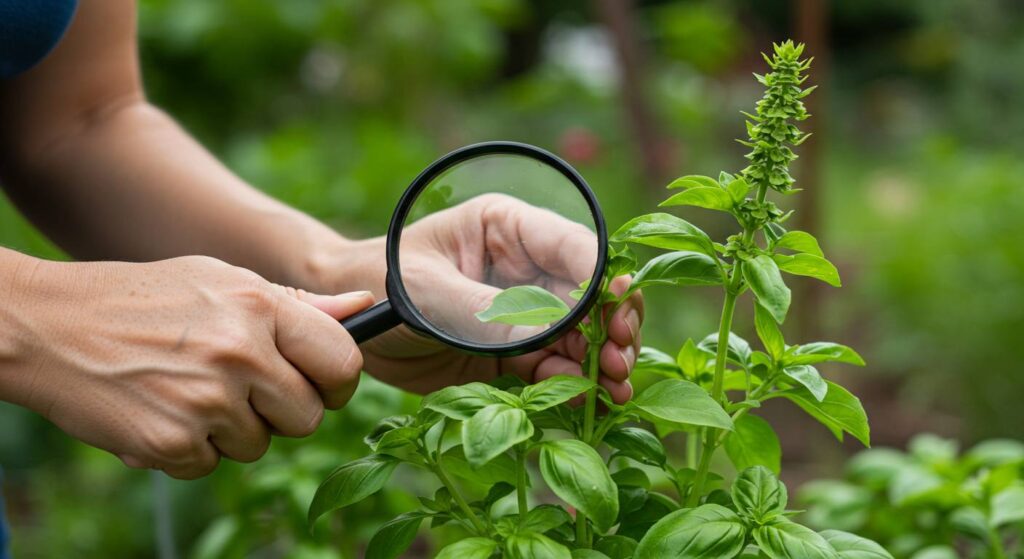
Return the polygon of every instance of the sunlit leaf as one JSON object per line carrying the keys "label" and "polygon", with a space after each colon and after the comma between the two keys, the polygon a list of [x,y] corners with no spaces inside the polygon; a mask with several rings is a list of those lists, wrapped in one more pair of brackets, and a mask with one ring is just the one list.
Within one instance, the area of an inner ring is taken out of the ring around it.
{"label": "sunlit leaf", "polygon": [[568,305],[559,297],[538,286],[530,285],[523,285],[506,289],[496,295],[487,309],[479,312],[474,315],[482,322],[497,322],[505,324],[521,326],[537,326],[550,324],[559,320],[570,312]]}

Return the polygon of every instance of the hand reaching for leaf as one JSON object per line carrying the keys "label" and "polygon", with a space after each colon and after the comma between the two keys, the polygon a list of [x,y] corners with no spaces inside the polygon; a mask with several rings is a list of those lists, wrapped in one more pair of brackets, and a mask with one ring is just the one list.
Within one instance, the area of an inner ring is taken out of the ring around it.
{"label": "hand reaching for leaf", "polygon": [[[483,323],[477,314],[489,308],[496,295],[504,289],[519,286],[535,286],[553,294],[566,306],[558,311],[564,313],[576,303],[571,293],[594,274],[598,245],[594,232],[557,214],[507,196],[483,195],[429,216],[407,227],[403,233],[400,254],[402,280],[410,297],[425,318],[452,335],[477,342],[523,340],[544,327],[540,324],[510,324],[494,320]],[[586,354],[586,341],[578,331],[571,332],[547,348],[524,355],[499,359],[468,355],[401,327],[363,345],[367,370],[382,380],[411,391],[426,393],[448,385],[490,380],[500,375],[515,375],[531,383],[559,374],[584,375],[580,364]],[[640,346],[639,330],[644,315],[641,293],[633,292],[618,305],[606,304],[606,311],[614,313],[608,322],[608,339],[601,351],[601,383],[618,403],[628,400],[633,392],[628,380]],[[349,248],[344,255],[347,261],[337,280],[323,287],[368,289],[383,298],[385,270],[383,239],[372,239]],[[608,291],[623,296],[629,289],[630,277],[624,276],[611,280]]]}

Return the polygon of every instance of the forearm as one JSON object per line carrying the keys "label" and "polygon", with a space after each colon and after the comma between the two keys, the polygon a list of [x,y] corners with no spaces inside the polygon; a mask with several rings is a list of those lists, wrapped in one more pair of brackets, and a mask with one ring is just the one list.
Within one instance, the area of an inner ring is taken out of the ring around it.
{"label": "forearm", "polygon": [[189,254],[212,256],[255,271],[273,281],[299,287],[316,288],[318,268],[329,255],[344,252],[346,241],[326,226],[250,187],[217,161],[165,114],[142,101],[132,101],[105,113],[33,152],[23,152],[14,165],[5,165],[2,178],[15,202],[49,236],[75,258],[147,261]]}

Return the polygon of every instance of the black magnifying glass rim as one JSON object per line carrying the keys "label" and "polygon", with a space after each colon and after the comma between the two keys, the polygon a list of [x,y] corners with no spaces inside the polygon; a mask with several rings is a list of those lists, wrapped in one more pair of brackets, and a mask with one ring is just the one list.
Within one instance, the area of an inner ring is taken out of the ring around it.
{"label": "black magnifying glass rim", "polygon": [[[386,247],[387,272],[386,279],[386,291],[395,311],[407,326],[451,346],[473,354],[496,356],[513,356],[531,352],[548,346],[577,325],[587,314],[598,298],[605,270],[608,247],[607,227],[596,196],[581,175],[565,161],[546,150],[524,143],[508,141],[490,141],[469,145],[451,152],[435,161],[420,173],[405,191],[399,201],[388,228]],[[582,297],[567,315],[541,333],[519,341],[500,344],[471,343],[451,335],[431,324],[414,305],[402,283],[399,253],[400,238],[407,217],[417,197],[436,177],[459,163],[484,155],[518,155],[528,157],[546,164],[558,171],[575,186],[586,202],[594,220],[598,244],[597,264],[589,285]]]}

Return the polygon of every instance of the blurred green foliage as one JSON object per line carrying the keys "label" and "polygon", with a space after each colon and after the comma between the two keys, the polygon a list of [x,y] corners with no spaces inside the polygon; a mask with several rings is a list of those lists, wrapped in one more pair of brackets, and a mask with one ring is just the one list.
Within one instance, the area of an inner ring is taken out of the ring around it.
{"label": "blurred green foliage", "polygon": [[[246,180],[351,236],[382,234],[399,193],[426,164],[452,148],[484,139],[518,139],[552,149],[570,160],[597,190],[612,228],[660,198],[661,185],[644,173],[616,84],[620,69],[612,42],[589,2],[522,0],[292,0],[142,0],[140,14],[140,45],[147,93]],[[821,190],[820,238],[847,274],[844,302],[825,306],[826,327],[860,342],[873,371],[898,378],[907,408],[922,415],[935,408],[962,412],[967,433],[1018,435],[1024,411],[1016,402],[1024,387],[1016,350],[1024,316],[1024,225],[1021,219],[1024,134],[1024,4],[1014,0],[863,0],[830,3],[830,66],[817,115],[824,176],[800,178],[804,187]],[[197,557],[352,557],[393,505],[405,506],[416,477],[400,477],[393,490],[311,536],[300,523],[314,484],[329,468],[362,452],[360,439],[376,419],[413,405],[413,398],[368,381],[347,410],[330,415],[321,432],[306,441],[276,441],[269,456],[253,465],[225,464],[210,480],[171,484],[177,549]],[[779,0],[652,0],[637,2],[637,31],[645,46],[648,97],[671,168],[680,174],[742,168],[742,148],[733,142],[738,112],[758,95],[748,79],[758,51],[780,37],[802,38],[790,28],[796,3]],[[92,556],[153,557],[155,546],[151,477],[124,469],[115,458],[72,442],[36,416],[0,404],[0,448],[18,557]],[[677,346],[679,332],[712,328],[718,303],[692,293],[684,300],[651,294],[645,344]],[[58,259],[61,255],[7,205],[0,202],[0,243],[34,254]],[[689,312],[657,313],[667,303]],[[713,234],[725,224],[698,223]]]}

